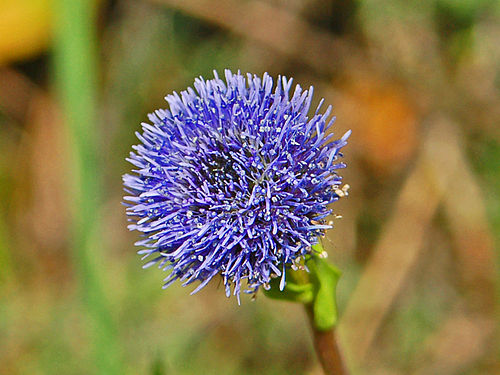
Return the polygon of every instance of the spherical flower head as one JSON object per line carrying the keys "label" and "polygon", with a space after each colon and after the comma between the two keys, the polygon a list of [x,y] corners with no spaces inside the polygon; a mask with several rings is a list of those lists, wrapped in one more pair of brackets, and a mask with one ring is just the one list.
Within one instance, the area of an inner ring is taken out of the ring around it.
{"label": "spherical flower head", "polygon": [[165,97],[170,109],[160,109],[149,115],[150,124],[142,123],[143,133],[136,133],[141,143],[135,146],[128,159],[136,168],[124,177],[127,211],[132,223],[128,229],[140,231],[144,238],[135,244],[144,248],[138,252],[151,259],[144,267],[156,265],[170,272],[164,281],[164,289],[177,279],[185,285],[200,281],[193,293],[201,289],[216,275],[221,275],[228,297],[232,292],[239,297],[242,281],[246,279],[247,292],[255,292],[262,284],[265,288],[273,277],[281,277],[280,288],[285,286],[285,268],[295,266],[312,252],[312,247],[330,226],[324,219],[333,212],[327,207],[346,193],[335,170],[346,166],[338,161],[350,132],[334,141],[331,132],[327,132],[335,118],[330,119],[331,107],[320,113],[321,101],[314,115],[308,116],[314,89],[302,90],[298,84],[291,93],[292,79],[278,77],[275,88],[269,75],[234,74],[225,70],[225,83],[214,71],[214,79],[205,80],[201,77],[195,80],[193,88]]}

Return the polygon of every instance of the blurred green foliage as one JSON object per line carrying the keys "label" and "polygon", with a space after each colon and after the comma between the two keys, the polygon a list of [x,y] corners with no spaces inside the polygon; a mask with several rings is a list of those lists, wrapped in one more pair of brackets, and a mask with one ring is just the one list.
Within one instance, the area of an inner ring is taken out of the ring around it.
{"label": "blurred green foliage", "polygon": [[[253,37],[252,20],[227,18],[229,23],[247,25],[243,32],[188,8],[196,0],[102,1],[94,18],[86,1],[56,2],[60,17],[50,51],[33,59],[0,67],[0,174],[0,374],[33,374],[320,374],[302,309],[295,304],[273,301],[259,294],[255,302],[227,300],[217,281],[193,297],[177,284],[162,292],[160,270],[144,270],[132,244],[137,238],[126,231],[126,219],[121,202],[121,175],[131,169],[124,160],[147,113],[165,105],[163,98],[170,91],[184,89],[199,75],[210,77],[214,68],[289,74],[303,85],[315,84],[317,96],[325,96],[338,114],[337,132],[355,129],[345,156],[349,166],[345,178],[354,191],[337,209],[344,217],[325,239],[324,246],[344,273],[338,284],[340,319],[388,223],[399,191],[415,163],[430,117],[438,112],[453,120],[464,140],[464,152],[486,208],[489,217],[487,236],[492,236],[500,246],[500,112],[500,48],[498,44],[500,3],[493,0],[450,0],[264,1],[268,5],[285,13],[318,38],[289,44],[300,51],[315,45],[322,51],[317,66],[292,54],[285,55]],[[473,321],[471,310],[489,321],[492,311],[474,311],[450,226],[439,215],[428,229],[422,258],[411,272],[376,338],[367,374],[421,374],[433,360],[424,356],[427,352],[449,355],[439,374],[496,374],[499,370],[494,338],[485,327],[466,331],[466,340],[486,337],[476,352],[458,353],[469,362],[457,365],[451,352],[436,346],[448,316],[458,310]],[[365,56],[346,65],[327,59],[325,38]],[[250,11],[263,1],[212,1],[222,18],[239,6]],[[280,17],[269,21],[268,38],[280,38],[279,30],[287,30],[285,41],[293,41],[303,30],[288,29]],[[60,114],[50,114],[50,108],[33,104],[41,97],[53,104]],[[391,154],[390,142],[394,128],[401,154]],[[396,104],[402,113],[397,123],[390,123]],[[483,257],[481,238],[470,249]],[[448,193],[461,194],[461,180]],[[405,118],[416,119],[417,125],[409,126]],[[10,36],[0,35],[0,44]],[[53,136],[64,138],[63,146]],[[60,186],[67,187],[61,198]]]}

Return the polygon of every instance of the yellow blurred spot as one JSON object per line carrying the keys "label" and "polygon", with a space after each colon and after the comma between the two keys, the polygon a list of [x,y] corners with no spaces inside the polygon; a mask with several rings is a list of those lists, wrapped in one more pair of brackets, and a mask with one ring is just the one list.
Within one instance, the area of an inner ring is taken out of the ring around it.
{"label": "yellow blurred spot", "polygon": [[51,6],[52,0],[2,0],[0,3],[0,65],[16,60],[30,57],[43,51],[49,44],[51,32]]}

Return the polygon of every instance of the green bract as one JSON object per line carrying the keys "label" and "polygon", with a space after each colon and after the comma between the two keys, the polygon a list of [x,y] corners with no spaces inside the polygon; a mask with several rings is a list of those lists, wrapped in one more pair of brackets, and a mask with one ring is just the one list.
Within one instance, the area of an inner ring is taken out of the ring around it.
{"label": "green bract", "polygon": [[279,288],[279,278],[273,279],[270,284],[270,289],[264,291],[265,295],[274,299],[303,303],[311,306],[312,309],[315,327],[319,330],[325,331],[330,329],[336,325],[338,318],[336,298],[336,289],[338,281],[342,272],[319,255],[323,253],[322,245],[314,245],[312,254],[306,260],[305,265],[309,271],[286,269],[287,284],[282,292]]}

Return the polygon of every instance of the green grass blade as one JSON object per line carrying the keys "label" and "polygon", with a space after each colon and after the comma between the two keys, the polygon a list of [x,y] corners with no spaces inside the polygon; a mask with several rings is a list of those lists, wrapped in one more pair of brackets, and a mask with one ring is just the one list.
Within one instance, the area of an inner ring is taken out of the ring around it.
{"label": "green grass blade", "polygon": [[72,215],[73,260],[79,281],[89,329],[89,339],[93,346],[94,362],[99,374],[123,374],[118,342],[109,307],[100,278],[101,273],[97,264],[103,253],[99,221],[101,201],[98,148],[98,129],[96,125],[97,60],[95,42],[95,2],[86,0],[55,0],[54,11],[56,17],[55,32],[55,51],[54,72],[59,96],[62,106],[69,142],[71,154],[68,167],[71,182],[70,191]]}

